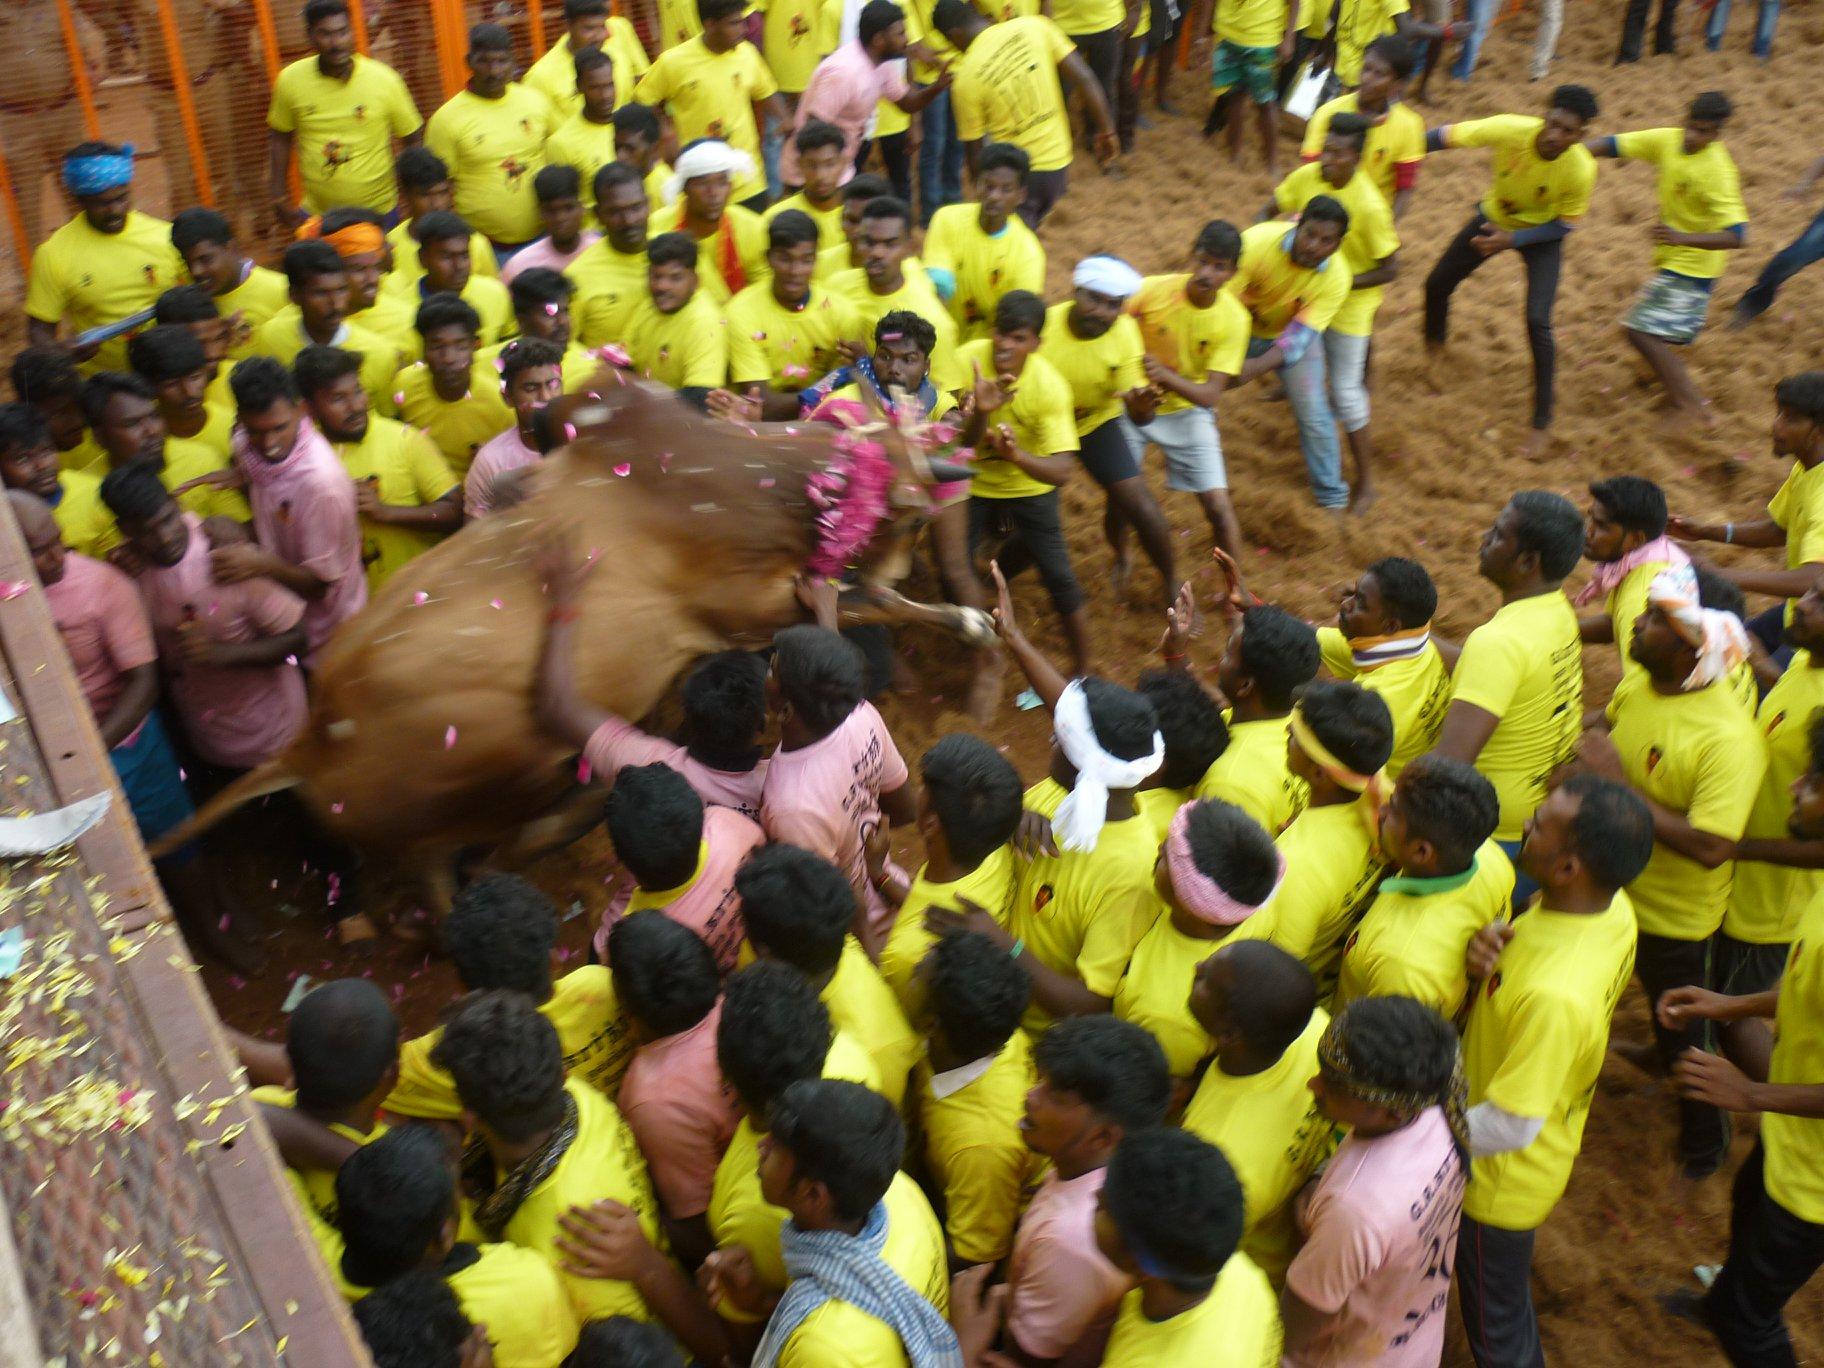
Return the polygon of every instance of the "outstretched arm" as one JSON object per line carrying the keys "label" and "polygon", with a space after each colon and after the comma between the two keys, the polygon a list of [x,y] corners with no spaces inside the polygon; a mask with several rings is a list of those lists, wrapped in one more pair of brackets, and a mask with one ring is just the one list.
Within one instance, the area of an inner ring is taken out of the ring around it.
{"label": "outstretched arm", "polygon": [[990,570],[997,597],[997,605],[993,612],[997,631],[1049,712],[1054,710],[1069,681],[1025,635],[1017,622],[1008,586],[997,563],[991,563]]}
{"label": "outstretched arm", "polygon": [[579,615],[578,603],[582,585],[596,563],[593,557],[578,562],[572,557],[567,538],[555,538],[541,547],[534,565],[547,602],[546,625],[534,686],[534,709],[539,721],[545,728],[580,750],[611,714],[583,699],[575,687],[574,643]]}

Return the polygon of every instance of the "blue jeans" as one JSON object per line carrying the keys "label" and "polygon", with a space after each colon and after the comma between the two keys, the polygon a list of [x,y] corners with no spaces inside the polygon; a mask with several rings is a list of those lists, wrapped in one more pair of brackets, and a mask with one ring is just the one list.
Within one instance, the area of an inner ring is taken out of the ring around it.
{"label": "blue jeans", "polygon": [[919,210],[921,222],[928,225],[937,208],[962,201],[964,152],[951,111],[950,95],[946,90],[920,112],[922,139],[919,158],[920,205]]}
{"label": "blue jeans", "polygon": [[1457,81],[1468,81],[1479,59],[1479,55],[1498,10],[1498,0],[1468,0],[1467,15],[1470,31],[1463,41],[1457,58],[1450,68],[1450,75]]}
{"label": "blue jeans", "polygon": [[[1764,60],[1769,57],[1781,8],[1781,0],[1759,0],[1758,11],[1752,47],[1752,54]],[[1710,16],[1706,30],[1706,45],[1713,52],[1720,48],[1732,6],[1732,0],[1715,0],[1715,5]]]}
{"label": "blue jeans", "polygon": [[[1342,477],[1340,444],[1335,417],[1329,398],[1323,337],[1317,335],[1297,362],[1280,370],[1286,393],[1297,422],[1308,478],[1315,499],[1321,507],[1339,509],[1348,505],[1349,489]],[[1259,356],[1272,345],[1271,341],[1255,339],[1249,345],[1249,356]]]}
{"label": "blue jeans", "polygon": [[1764,268],[1756,282],[1743,296],[1736,308],[1747,317],[1756,317],[1770,308],[1778,291],[1787,279],[1804,268],[1824,258],[1824,211],[1821,211],[1801,234],[1772,258]]}

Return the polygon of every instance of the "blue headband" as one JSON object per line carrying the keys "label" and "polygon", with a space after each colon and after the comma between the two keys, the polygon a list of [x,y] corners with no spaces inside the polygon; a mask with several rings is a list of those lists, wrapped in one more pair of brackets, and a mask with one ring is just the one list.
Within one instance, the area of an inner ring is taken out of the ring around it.
{"label": "blue headband", "polygon": [[70,193],[79,198],[104,193],[130,183],[132,179],[134,148],[128,144],[118,153],[67,155],[63,164],[63,179]]}

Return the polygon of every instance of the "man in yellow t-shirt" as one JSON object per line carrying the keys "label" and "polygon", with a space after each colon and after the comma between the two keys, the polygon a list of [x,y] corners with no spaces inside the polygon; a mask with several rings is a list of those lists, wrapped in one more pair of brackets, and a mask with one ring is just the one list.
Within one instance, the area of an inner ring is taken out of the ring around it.
{"label": "man in yellow t-shirt", "polygon": [[[880,318],[901,308],[918,314],[930,324],[937,338],[930,360],[931,379],[941,389],[958,394],[968,389],[972,376],[956,347],[956,327],[913,252],[911,208],[903,201],[884,194],[864,201],[856,216],[856,233],[851,252],[861,265],[838,271],[828,278],[831,292],[845,296],[854,308],[863,337],[870,336]],[[857,200],[847,198],[845,187],[845,223]]]}
{"label": "man in yellow t-shirt", "polygon": [[577,174],[586,207],[593,203],[592,181],[599,169],[615,160],[617,128],[614,117],[617,93],[612,62],[598,51],[586,51],[577,58],[575,81],[581,102],[578,108],[556,124],[544,146],[546,165],[569,167]]}
{"label": "man in yellow t-shirt", "polygon": [[288,367],[303,348],[310,345],[339,347],[362,355],[362,381],[375,410],[390,417],[396,410],[394,379],[402,362],[397,348],[376,335],[347,321],[349,290],[347,270],[335,248],[321,241],[302,241],[288,246],[283,260],[292,304],[276,314],[253,336],[252,349],[256,355],[271,357]]}
{"label": "man in yellow t-shirt", "polygon": [[1423,565],[1409,559],[1388,557],[1372,563],[1350,587],[1339,604],[1337,626],[1317,629],[1317,640],[1325,668],[1337,679],[1351,680],[1380,695],[1388,705],[1394,728],[1394,750],[1386,766],[1389,779],[1397,779],[1405,766],[1434,747],[1451,699],[1450,671],[1429,630],[1437,604],[1436,589]]}
{"label": "man in yellow t-shirt", "polygon": [[1556,789],[1531,818],[1519,857],[1521,872],[1542,894],[1522,917],[1490,924],[1472,943],[1468,962],[1474,985],[1463,1044],[1472,1164],[1457,1246],[1456,1281],[1461,1312],[1472,1342],[1499,1347],[1500,1362],[1538,1362],[1542,1359],[1531,1295],[1531,1267],[1535,1233],[1552,1212],[1568,1183],[1607,1051],[1612,1017],[1634,967],[1635,937],[1631,904],[1622,889],[1645,868],[1653,846],[1653,819],[1644,802],[1621,783],[1580,775]]}
{"label": "man in yellow t-shirt", "polygon": [[[205,430],[213,424],[217,441],[182,440],[172,444],[157,387],[138,374],[101,372],[86,383],[82,400],[96,443],[105,455],[106,467],[94,473],[100,476],[130,463],[149,463],[172,495],[189,483],[220,472],[229,464],[219,444],[225,415],[205,409]],[[220,515],[246,522],[252,514],[241,491],[209,481],[196,484],[177,497],[184,510],[201,518]],[[112,550],[121,538],[111,519],[102,528],[102,551]],[[194,394],[195,379],[187,380]],[[157,366],[147,367],[159,375]]]}
{"label": "man in yellow t-shirt", "polygon": [[1010,144],[993,143],[982,150],[976,173],[977,203],[943,205],[930,219],[923,244],[922,263],[939,297],[945,301],[963,342],[977,340],[990,335],[995,305],[1004,294],[1014,289],[1043,292],[1047,257],[1042,243],[1016,214],[1026,195],[1031,160],[1023,150]]}
{"label": "man in yellow t-shirt", "polygon": [[[455,187],[448,166],[437,154],[422,145],[407,148],[394,163],[394,174],[399,187],[401,221],[388,231],[386,240],[391,253],[391,268],[383,282],[383,289],[409,297],[423,275],[416,232],[419,220],[432,213],[454,213]],[[471,269],[473,274],[497,279],[500,274],[499,260],[490,241],[478,230],[470,238]]]}
{"label": "man in yellow t-shirt", "polygon": [[1659,224],[1653,229],[1655,274],[1643,288],[1623,323],[1625,337],[1652,367],[1681,422],[1714,423],[1714,419],[1675,348],[1692,343],[1703,328],[1715,283],[1725,268],[1726,254],[1745,245],[1748,216],[1734,161],[1722,140],[1723,127],[1733,111],[1731,100],[1722,92],[1706,91],[1692,101],[1682,127],[1650,129],[1593,139],[1586,145],[1595,156],[1648,161],[1658,169]]}
{"label": "man in yellow t-shirt", "polygon": [[1194,797],[1234,803],[1276,837],[1304,810],[1309,798],[1308,784],[1288,770],[1288,721],[1297,694],[1316,676],[1321,660],[1317,635],[1305,621],[1275,606],[1263,604],[1245,609],[1224,647],[1217,668],[1218,685],[1232,706],[1226,717],[1230,742],[1197,786]]}
{"label": "man in yellow t-shirt", "polygon": [[1532,435],[1522,451],[1536,459],[1550,451],[1549,431],[1553,418],[1555,359],[1552,318],[1563,254],[1563,242],[1589,208],[1596,177],[1595,160],[1581,142],[1600,109],[1594,93],[1581,85],[1562,85],[1551,92],[1544,117],[1501,115],[1441,127],[1427,132],[1427,151],[1485,146],[1492,151],[1493,183],[1475,213],[1440,257],[1425,281],[1425,336],[1433,355],[1434,373],[1443,370],[1440,355],[1448,337],[1449,304],[1455,289],[1484,263],[1505,250],[1519,251],[1527,278],[1525,317],[1533,371]]}
{"label": "man in yellow t-shirt", "polygon": [[968,0],[936,0],[931,26],[962,54],[955,66],[950,101],[972,179],[978,171],[983,141],[1012,143],[1026,151],[1032,163],[1026,198],[1016,212],[1034,230],[1065,195],[1073,149],[1071,129],[1059,77],[1061,72],[1082,102],[1095,129],[1094,146],[1097,159],[1105,165],[1119,153],[1119,143],[1101,82],[1066,34],[1052,19],[1036,14],[991,25]]}
{"label": "man in yellow t-shirt", "polygon": [[652,239],[647,249],[648,291],[635,305],[626,323],[625,344],[636,373],[682,392],[685,398],[701,408],[709,392],[722,386],[727,377],[728,343],[723,316],[697,282],[698,246],[690,233],[668,231]]}
{"label": "man in yellow t-shirt", "polygon": [[826,120],[807,120],[793,135],[793,145],[797,153],[797,172],[803,184],[793,193],[769,206],[762,219],[769,224],[778,214],[794,208],[808,215],[818,229],[819,251],[846,244],[842,224],[843,198],[842,188],[846,173],[854,171],[852,161],[844,155],[846,143],[841,129]]}
{"label": "man in yellow t-shirt", "polygon": [[103,341],[75,344],[74,339],[90,330],[149,312],[162,291],[182,281],[183,264],[170,239],[170,224],[132,209],[133,148],[87,141],[70,150],[64,160],[63,185],[78,207],[77,215],[51,235],[32,255],[25,301],[27,341],[35,347],[57,344],[60,325],[68,325],[64,344],[71,346],[85,373],[124,368],[125,332]]}
{"label": "man in yellow t-shirt", "polygon": [[[523,84],[544,94],[557,113],[559,125],[579,112],[586,100],[581,90],[579,59],[587,52],[601,53],[609,59],[610,110],[631,100],[635,83],[650,64],[629,18],[610,16],[609,0],[565,0],[564,9],[566,33],[525,72]],[[579,170],[585,181],[607,158]]]}
{"label": "man in yellow t-shirt", "polygon": [[449,166],[456,186],[455,209],[505,255],[539,237],[539,221],[532,181],[545,164],[544,143],[560,119],[543,93],[510,80],[515,64],[510,32],[499,24],[481,23],[470,29],[466,59],[470,74],[466,85],[432,115],[425,129],[425,144]]}
{"label": "man in yellow t-shirt", "polygon": [[114,520],[100,500],[98,475],[83,470],[62,470],[43,418],[28,403],[0,404],[0,487],[33,494],[50,506],[65,547],[93,559],[102,558],[115,536]]}
{"label": "man in yellow t-shirt", "polygon": [[[319,1],[307,7],[304,31],[316,55],[290,63],[275,80],[267,116],[269,132],[269,193],[282,221],[289,227],[299,226],[309,214],[344,205],[359,205],[388,213],[396,199],[392,168],[394,138],[408,147],[420,142],[423,123],[403,79],[390,66],[358,53],[347,5]],[[302,204],[293,201],[287,179],[294,150],[304,193]]]}
{"label": "man in yellow t-shirt", "polygon": [[651,207],[639,171],[623,162],[612,162],[598,170],[593,181],[597,216],[604,229],[604,236],[563,270],[577,288],[572,308],[578,342],[591,349],[626,342],[626,327],[634,307],[646,294],[648,232]]}
{"label": "man in yellow t-shirt", "polygon": [[841,363],[838,343],[859,339],[861,332],[853,307],[845,297],[835,295],[813,284],[818,248],[817,227],[806,213],[790,210],[771,218],[767,224],[769,277],[746,287],[726,307],[729,360],[728,385],[747,399],[759,401],[759,418],[777,421],[799,416],[800,394]]}
{"label": "man in yellow t-shirt", "polygon": [[198,206],[181,211],[172,221],[172,241],[193,281],[207,289],[236,336],[257,330],[288,302],[288,284],[281,273],[254,263],[241,248],[227,219],[215,210]]}
{"label": "man in yellow t-shirt", "polygon": [[[208,401],[211,369],[203,346],[189,328],[173,325],[156,325],[130,340],[128,354],[134,373],[155,387],[158,412],[165,429],[161,481],[171,492],[201,475],[227,470],[232,463],[231,437],[235,411]],[[240,489],[200,486],[185,492],[180,501],[186,510],[202,516],[223,515],[245,524],[253,515]]]}
{"label": "man in yellow t-shirt", "polygon": [[746,175],[751,163],[745,154],[718,140],[702,140],[683,150],[666,185],[666,207],[654,212],[655,225],[662,231],[686,232],[697,244],[699,255],[697,274],[700,287],[718,309],[751,284],[763,283],[769,274],[767,228],[757,212],[730,202],[734,181]]}
{"label": "man in yellow t-shirt", "polygon": [[1615,643],[1624,680],[1645,672],[1631,654],[1634,626],[1645,609],[1648,585],[1675,560],[1675,548],[1665,537],[1669,518],[1664,492],[1651,480],[1626,474],[1592,482],[1584,532],[1584,557],[1594,565],[1593,574],[1572,600],[1579,609],[1600,603],[1600,610],[1579,616],[1579,631],[1585,643]]}
{"label": "man in yellow t-shirt", "polygon": [[480,338],[484,347],[510,338],[518,331],[509,292],[501,280],[476,274],[473,269],[472,245],[474,234],[469,224],[455,212],[434,212],[423,216],[416,224],[421,276],[401,297],[404,307],[413,313],[426,300],[436,294],[454,294],[475,309],[481,325]]}
{"label": "man in yellow t-shirt", "polygon": [[516,423],[514,415],[502,396],[499,371],[478,359],[479,319],[472,307],[455,295],[437,295],[426,301],[418,310],[416,326],[423,340],[424,360],[399,372],[396,378],[400,420],[425,434],[443,457],[453,477],[461,481],[482,446]]}
{"label": "man in yellow t-shirt", "polygon": [[1301,148],[1301,160],[1318,161],[1333,118],[1344,113],[1361,115],[1368,123],[1361,165],[1387,201],[1397,223],[1410,201],[1426,151],[1426,130],[1423,117],[1404,100],[1405,85],[1413,69],[1412,48],[1399,38],[1383,37],[1370,44],[1363,58],[1361,82],[1355,91],[1319,106],[1307,123]]}

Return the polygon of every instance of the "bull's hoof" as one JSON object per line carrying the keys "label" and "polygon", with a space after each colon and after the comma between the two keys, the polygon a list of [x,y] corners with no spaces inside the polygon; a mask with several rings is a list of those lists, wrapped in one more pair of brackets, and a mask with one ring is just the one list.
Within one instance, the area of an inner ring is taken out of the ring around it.
{"label": "bull's hoof", "polygon": [[998,639],[993,620],[985,611],[971,607],[957,607],[957,634],[964,643],[978,649],[992,644]]}

